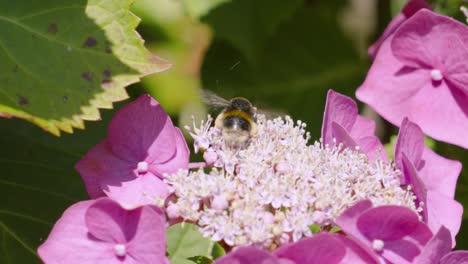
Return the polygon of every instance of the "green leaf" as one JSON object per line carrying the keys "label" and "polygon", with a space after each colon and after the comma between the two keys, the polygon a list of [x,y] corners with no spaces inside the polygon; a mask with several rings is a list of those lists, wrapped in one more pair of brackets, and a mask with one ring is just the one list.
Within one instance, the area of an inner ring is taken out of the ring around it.
{"label": "green leaf", "polygon": [[67,134],[58,138],[41,130],[29,123],[16,119],[0,119],[0,166],[2,170],[0,177],[0,263],[26,263],[30,264],[41,263],[36,255],[36,249],[48,236],[53,226],[65,209],[77,201],[89,199],[84,187],[83,181],[74,168],[75,163],[93,146],[105,137],[107,125],[113,113],[109,111],[103,111],[103,121],[90,124],[87,130],[79,131],[72,135]]}
{"label": "green leaf", "polygon": [[310,231],[314,234],[319,232],[321,230],[321,226],[317,224],[313,224],[309,226]]}
{"label": "green leaf", "polygon": [[340,228],[337,226],[333,227],[332,227],[329,232],[334,233],[342,231],[341,228]]}
{"label": "green leaf", "polygon": [[0,31],[4,33],[0,35],[0,97],[0,116],[19,117],[30,121],[55,135],[59,135],[61,130],[71,133],[74,128],[84,128],[84,120],[100,120],[99,108],[112,108],[112,102],[124,100],[128,97],[124,87],[139,81],[141,76],[167,69],[169,65],[145,49],[142,40],[134,30],[140,20],[128,10],[132,0],[76,0],[70,1],[48,0],[40,1],[28,0],[0,1]]}
{"label": "green leaf", "polygon": [[279,25],[285,20],[289,19],[300,5],[302,0],[291,0],[287,1],[277,0],[259,0],[255,1],[247,0],[237,0],[225,4],[211,11],[211,12],[201,20],[211,25],[215,33],[216,38],[228,41],[242,52],[251,63],[256,63],[257,56],[268,43],[268,38],[273,35]]}
{"label": "green leaf", "polygon": [[212,253],[211,254],[214,260],[215,260],[225,255],[226,253],[225,249],[219,244],[219,243],[215,242],[212,249]]}
{"label": "green leaf", "polygon": [[172,264],[188,264],[193,263],[187,259],[191,257],[196,256],[203,256],[210,255],[213,246],[213,242],[208,238],[204,238],[198,230],[198,227],[191,224],[186,223],[182,224],[177,224],[172,226],[167,229],[167,250],[169,254],[169,259]]}
{"label": "green leaf", "polygon": [[193,256],[195,257],[191,257],[187,259],[190,260],[197,264],[208,264],[213,262],[213,260],[205,256]]}
{"label": "green leaf", "polygon": [[195,18],[199,18],[206,15],[213,9],[219,6],[228,2],[231,2],[231,0],[182,0],[183,3],[186,11],[189,15],[190,16]]}
{"label": "green leaf", "polygon": [[[338,24],[338,17],[344,1],[308,1],[298,8],[289,19],[284,19],[282,23],[276,23],[276,31],[266,39],[264,48],[259,51],[255,58],[258,63],[253,64],[245,57],[252,56],[250,52],[245,52],[231,41],[224,41],[224,35],[231,34],[238,41],[243,41],[239,36],[242,32],[227,29],[234,28],[238,25],[229,19],[223,20],[221,14],[214,14],[221,9],[225,9],[222,14],[228,18],[238,14],[239,10],[234,8],[227,10],[232,4],[226,4],[212,11],[209,16],[216,16],[218,20],[206,20],[214,27],[221,27],[225,23],[226,32],[215,34],[215,40],[207,54],[202,70],[203,87],[214,91],[224,97],[229,98],[236,96],[246,97],[260,108],[265,107],[278,109],[288,113],[295,119],[299,119],[307,122],[308,128],[312,135],[318,138],[322,120],[327,90],[331,89],[349,95],[354,94],[355,89],[362,81],[366,72],[367,64],[362,62],[357,52]],[[236,21],[251,20],[253,14],[247,13]],[[272,8],[273,4],[267,8]],[[243,44],[248,45],[248,41]]]}
{"label": "green leaf", "polygon": [[390,136],[390,142],[389,142],[383,146],[386,152],[388,157],[393,160],[394,158],[394,151],[397,139],[397,135],[394,135]]}

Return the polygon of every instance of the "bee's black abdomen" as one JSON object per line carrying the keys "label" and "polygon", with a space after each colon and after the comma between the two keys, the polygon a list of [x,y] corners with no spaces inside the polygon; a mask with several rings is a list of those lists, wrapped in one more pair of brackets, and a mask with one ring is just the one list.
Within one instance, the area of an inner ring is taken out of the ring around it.
{"label": "bee's black abdomen", "polygon": [[227,128],[242,129],[240,130],[248,131],[251,129],[251,125],[250,124],[247,120],[240,116],[229,116],[231,117],[226,117],[223,121],[223,126]]}

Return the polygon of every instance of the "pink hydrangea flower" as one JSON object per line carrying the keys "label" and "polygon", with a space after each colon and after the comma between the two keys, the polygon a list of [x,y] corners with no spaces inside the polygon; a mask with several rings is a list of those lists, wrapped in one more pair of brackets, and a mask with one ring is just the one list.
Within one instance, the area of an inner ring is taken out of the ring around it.
{"label": "pink hydrangea flower", "polygon": [[165,113],[160,104],[148,95],[142,95],[135,101],[121,108],[115,115],[108,128],[108,136],[91,150],[75,166],[81,175],[91,198],[97,198],[105,195],[117,201],[125,208],[129,209],[148,204],[161,204],[168,194],[167,185],[162,181],[164,173],[173,173],[179,170],[188,168],[189,151],[181,131],[173,125],[169,116]]}
{"label": "pink hydrangea flower", "polygon": [[48,238],[38,249],[39,256],[47,264],[61,263],[74,264],[92,264],[96,263],[117,264],[129,264],[140,263],[144,264],[161,263],[169,263],[165,255],[166,251],[165,218],[164,213],[158,208],[154,206],[146,206],[131,210],[126,210],[120,207],[118,203],[107,198],[96,199],[77,203],[68,208],[56,223]]}
{"label": "pink hydrangea flower", "polygon": [[357,147],[372,160],[379,158],[383,160],[387,160],[386,154],[380,141],[375,135],[375,125],[374,121],[363,117],[358,114],[358,108],[356,103],[351,98],[335,92],[333,90],[329,90],[327,96],[322,127],[322,136],[323,144],[333,145],[342,143],[346,148],[354,149]]}
{"label": "pink hydrangea flower", "polygon": [[389,262],[394,263],[411,263],[422,251],[424,247],[432,237],[432,232],[424,223],[419,220],[418,216],[414,211],[402,206],[382,206],[373,208],[371,201],[365,200],[359,202],[342,213],[336,220],[337,225],[348,235],[365,248]]}
{"label": "pink hydrangea flower", "polygon": [[307,238],[281,247],[272,253],[251,246],[238,248],[225,256],[215,261],[214,264],[256,264],[260,263],[265,264],[318,264],[325,263],[329,264],[348,263],[377,263],[374,255],[370,255],[351,240],[339,234],[327,233],[320,233],[311,238]]}
{"label": "pink hydrangea flower", "polygon": [[399,28],[399,26],[418,11],[423,8],[430,9],[432,8],[423,0],[409,0],[405,6],[400,14],[393,18],[377,41],[368,49],[368,53],[371,58],[375,58],[378,51],[383,42]]}
{"label": "pink hydrangea flower", "polygon": [[463,209],[462,205],[453,199],[454,195],[456,182],[461,170],[461,163],[456,161],[443,158],[424,146],[424,135],[421,129],[414,123],[405,118],[402,122],[395,149],[395,161],[397,168],[401,170],[403,178],[401,183],[411,185],[417,198],[417,203],[422,203],[423,212],[423,218],[433,232],[437,232],[441,226],[445,226],[450,230],[453,240],[453,244],[455,244],[455,236],[458,232],[461,224]]}
{"label": "pink hydrangea flower", "polygon": [[382,116],[395,125],[399,125],[405,116],[412,120],[416,120],[424,132],[433,138],[468,148],[468,138],[465,133],[468,129],[468,63],[468,27],[452,18],[436,14],[426,9],[421,9],[400,26],[397,31],[383,42],[365,81],[356,93],[357,98],[373,108]]}

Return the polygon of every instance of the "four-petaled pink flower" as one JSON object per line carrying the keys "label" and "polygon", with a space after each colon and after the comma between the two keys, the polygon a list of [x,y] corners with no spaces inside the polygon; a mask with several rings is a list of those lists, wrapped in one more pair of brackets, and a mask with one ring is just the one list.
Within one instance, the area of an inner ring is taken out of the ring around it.
{"label": "four-petaled pink flower", "polygon": [[68,208],[56,223],[48,238],[38,249],[39,256],[47,264],[61,263],[74,264],[93,264],[97,263],[116,264],[131,264],[140,263],[144,264],[161,263],[170,263],[166,257],[166,241],[165,226],[166,222],[164,213],[157,207],[148,205],[131,210],[125,210],[117,203],[107,198],[101,198],[97,200],[84,201],[77,203]]}
{"label": "four-petaled pink flower", "polygon": [[148,95],[142,95],[135,101],[123,107],[116,113],[109,126],[107,138],[102,141],[92,149],[75,166],[81,175],[91,198],[95,198],[106,195],[120,203],[124,208],[131,209],[142,205],[159,203],[165,199],[168,194],[167,185],[162,181],[164,173],[173,173],[180,169],[188,169],[189,151],[181,131],[173,125],[169,116],[165,113],[160,104]]}
{"label": "four-petaled pink flower", "polygon": [[437,232],[441,226],[445,226],[450,230],[453,241],[453,245],[455,245],[455,236],[458,232],[461,224],[463,208],[454,198],[455,188],[456,182],[461,170],[461,166],[460,162],[444,158],[438,155],[428,148],[424,146],[424,135],[419,126],[405,118],[402,123],[395,148],[395,161],[397,168],[402,171],[402,184],[408,184],[412,186],[412,190],[417,198],[416,204],[422,202],[423,206],[423,218],[433,232]]}
{"label": "four-petaled pink flower", "polygon": [[357,244],[343,235],[331,233],[321,233],[313,236],[313,237],[300,240],[297,242],[286,245],[271,253],[257,248],[253,246],[243,247],[235,250],[223,257],[215,261],[214,264],[305,264],[320,264],[325,263],[329,264],[348,263],[362,263],[377,264],[377,259],[363,249]]}
{"label": "four-petaled pink flower", "polygon": [[323,144],[333,145],[342,143],[345,148],[355,149],[357,147],[372,160],[378,157],[383,160],[387,160],[388,159],[381,143],[379,139],[374,135],[375,131],[375,122],[359,115],[357,104],[350,98],[335,92],[333,90],[329,90],[327,96],[322,127],[322,136]]}
{"label": "four-petaled pink flower", "polygon": [[392,263],[400,263],[398,264],[411,263],[421,252],[424,247],[432,237],[432,232],[424,223],[420,221],[417,214],[408,208],[400,206],[382,206],[373,208],[372,203],[368,200],[364,200],[351,207],[341,214],[336,220],[337,225],[348,235],[353,239],[371,252]]}
{"label": "four-petaled pink flower", "polygon": [[418,11],[424,8],[431,10],[431,7],[423,0],[409,0],[403,9],[402,12],[393,18],[377,41],[368,49],[368,53],[371,58],[375,58],[378,51],[383,42],[399,28],[399,26]]}
{"label": "four-petaled pink flower", "polygon": [[421,9],[399,27],[397,31],[386,39],[380,48],[365,81],[356,93],[357,98],[372,107],[382,116],[395,125],[399,125],[405,116],[415,120],[425,133],[436,139],[468,148],[468,139],[466,135],[468,128],[468,27],[452,18],[436,14],[426,9]]}

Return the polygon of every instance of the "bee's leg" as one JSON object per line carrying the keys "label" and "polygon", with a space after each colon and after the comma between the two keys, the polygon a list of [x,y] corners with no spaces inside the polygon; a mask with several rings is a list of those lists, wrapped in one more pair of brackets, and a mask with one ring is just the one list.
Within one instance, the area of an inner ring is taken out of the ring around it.
{"label": "bee's leg", "polygon": [[215,121],[215,127],[219,129],[222,129],[223,127],[223,120],[224,112],[222,113],[220,113],[217,117]]}
{"label": "bee's leg", "polygon": [[250,136],[252,136],[252,137],[257,135],[258,133],[258,128],[256,124],[257,123],[252,122],[251,125]]}

